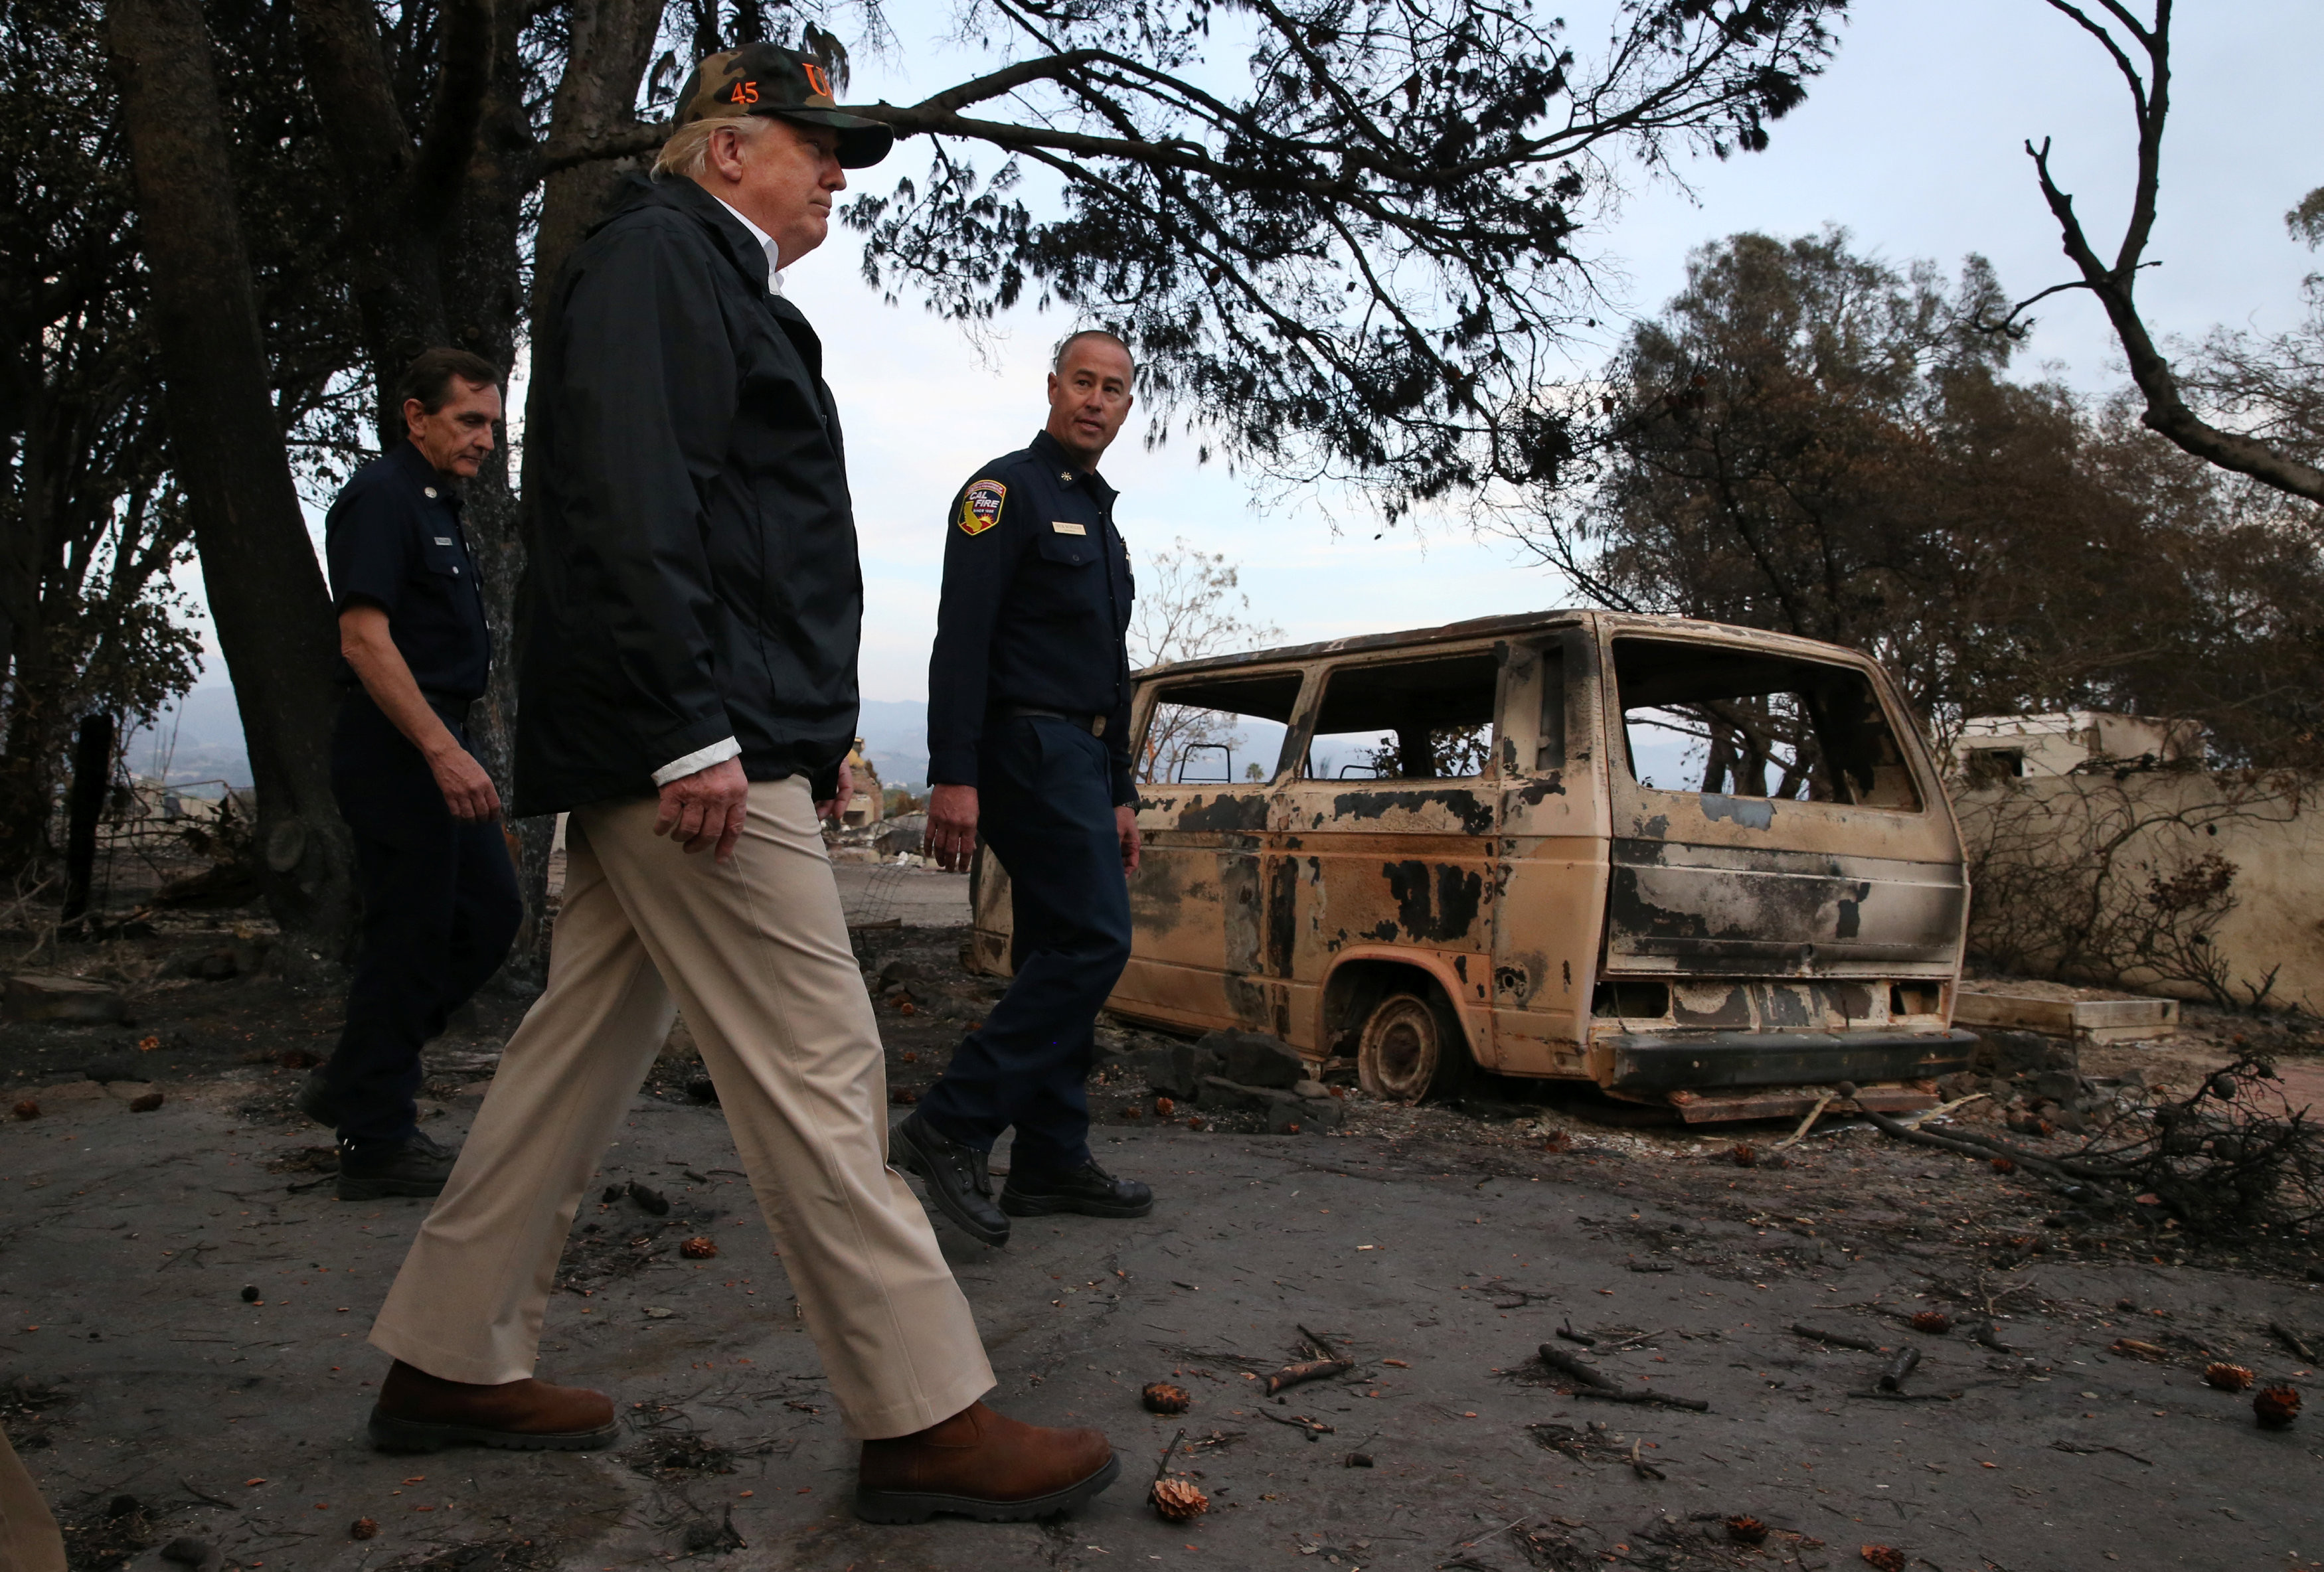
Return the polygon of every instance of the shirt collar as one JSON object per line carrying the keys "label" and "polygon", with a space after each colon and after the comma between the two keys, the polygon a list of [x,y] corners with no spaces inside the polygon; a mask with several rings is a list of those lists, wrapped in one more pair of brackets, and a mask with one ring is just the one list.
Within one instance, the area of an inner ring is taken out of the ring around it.
{"label": "shirt collar", "polygon": [[1051,432],[1044,428],[1037,433],[1028,448],[1047,464],[1055,464],[1062,484],[1085,484],[1095,494],[1109,501],[1116,493],[1097,472],[1082,472]]}
{"label": "shirt collar", "polygon": [[457,510],[462,500],[456,485],[447,480],[408,437],[394,446],[384,456],[396,464],[411,483],[434,500],[445,502]]}
{"label": "shirt collar", "polygon": [[764,252],[769,270],[769,293],[779,296],[783,294],[783,274],[779,265],[779,248],[775,240],[738,209],[713,193],[713,198],[742,224]]}

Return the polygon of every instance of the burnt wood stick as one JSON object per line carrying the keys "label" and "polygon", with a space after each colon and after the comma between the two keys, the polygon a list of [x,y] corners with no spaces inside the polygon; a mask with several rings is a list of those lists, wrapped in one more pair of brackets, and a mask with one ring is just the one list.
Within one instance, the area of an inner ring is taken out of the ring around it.
{"label": "burnt wood stick", "polygon": [[1987,1347],[2004,1354],[2015,1354],[2018,1349],[2000,1340],[1997,1322],[1987,1319],[1969,1328],[1968,1335],[1974,1341]]}
{"label": "burnt wood stick", "polygon": [[2103,1181],[2127,1178],[2125,1172],[2070,1158],[2052,1158],[2029,1153],[2003,1142],[1964,1133],[1940,1135],[1907,1126],[1872,1110],[1862,1110],[1862,1115],[1885,1132],[1903,1139],[1966,1155],[2007,1159],[2045,1177]]}
{"label": "burnt wood stick", "polygon": [[1543,1344],[1538,1349],[1539,1357],[1545,1365],[1567,1374],[1588,1386],[1608,1391],[1622,1390],[1615,1381],[1595,1367],[1548,1344]]}
{"label": "burnt wood stick", "polygon": [[1296,1363],[1286,1366],[1268,1378],[1266,1389],[1268,1395],[1273,1395],[1288,1388],[1309,1381],[1340,1374],[1354,1367],[1351,1362],[1341,1359],[1322,1359]]}
{"label": "burnt wood stick", "polygon": [[1889,1393],[1901,1392],[1903,1384],[1921,1361],[1922,1356],[1919,1347],[1908,1345],[1898,1351],[1877,1379],[1877,1384],[1879,1390]]}
{"label": "burnt wood stick", "polygon": [[2292,1352],[2303,1362],[2313,1365],[2316,1361],[2316,1356],[2300,1337],[2282,1323],[2271,1321],[2268,1329]]}
{"label": "burnt wood stick", "polygon": [[1795,1335],[1830,1345],[1869,1352],[1884,1352],[1888,1347],[1873,1339],[1849,1333],[1821,1328],[1803,1322],[1794,1322],[1790,1328]]}
{"label": "burnt wood stick", "polygon": [[1678,1397],[1648,1391],[1611,1390],[1591,1386],[1577,1386],[1573,1397],[1629,1404],[1665,1406],[1699,1412],[1710,1411],[1710,1404],[1704,1400]]}

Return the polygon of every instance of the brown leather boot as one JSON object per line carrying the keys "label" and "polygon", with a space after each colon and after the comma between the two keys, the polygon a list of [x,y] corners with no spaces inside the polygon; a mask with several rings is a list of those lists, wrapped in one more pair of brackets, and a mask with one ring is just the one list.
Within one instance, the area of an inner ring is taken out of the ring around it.
{"label": "brown leather boot", "polygon": [[583,1388],[558,1386],[530,1378],[499,1384],[470,1384],[438,1378],[399,1360],[392,1364],[369,1420],[369,1438],[376,1449],[392,1452],[432,1452],[455,1444],[530,1450],[594,1450],[612,1444],[619,1436],[612,1402],[604,1394]]}
{"label": "brown leather boot", "polygon": [[899,1524],[922,1522],[941,1511],[990,1521],[1029,1521],[1070,1512],[1110,1485],[1120,1466],[1103,1434],[1096,1430],[1035,1427],[1001,1416],[980,1402],[937,1425],[908,1436],[867,1441],[862,1446],[854,1512],[867,1521]]}

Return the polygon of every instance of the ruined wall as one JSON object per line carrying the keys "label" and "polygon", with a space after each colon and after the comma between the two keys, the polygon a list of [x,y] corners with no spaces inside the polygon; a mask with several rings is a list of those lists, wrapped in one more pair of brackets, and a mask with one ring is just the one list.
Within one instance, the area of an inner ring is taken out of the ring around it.
{"label": "ruined wall", "polygon": [[1972,956],[2026,974],[2245,1005],[2253,1002],[2324,1014],[2324,775],[2160,768],[2006,781],[1954,792],[1974,891],[1970,926]]}

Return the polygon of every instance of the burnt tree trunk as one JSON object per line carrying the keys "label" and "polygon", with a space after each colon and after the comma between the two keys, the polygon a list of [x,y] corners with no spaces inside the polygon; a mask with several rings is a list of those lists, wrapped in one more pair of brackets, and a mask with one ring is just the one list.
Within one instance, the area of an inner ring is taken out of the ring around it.
{"label": "burnt tree trunk", "polygon": [[337,703],[330,675],[337,645],[327,592],[301,513],[271,396],[269,367],[238,215],[210,44],[197,0],[110,0],[107,41],[121,92],[151,290],[150,309],[175,473],[190,508],[211,615],[234,685],[254,782],[262,888],[290,943],[280,947],[289,963],[344,958],[355,915],[352,843],[329,789],[329,736]]}
{"label": "burnt tree trunk", "polygon": [[88,911],[96,858],[97,832],[112,774],[115,738],[115,717],[101,711],[85,717],[79,723],[73,749],[73,772],[68,800],[68,818],[62,921],[69,924]]}
{"label": "burnt tree trunk", "polygon": [[[383,450],[404,439],[405,428],[394,391],[403,366],[428,347],[450,344],[441,253],[474,148],[480,109],[495,69],[496,13],[521,13],[511,0],[454,0],[440,12],[435,41],[440,69],[423,124],[413,127],[399,98],[376,7],[368,0],[298,0],[293,9],[301,55],[320,122],[344,188],[343,224],[350,243],[349,276],[374,375],[377,420]],[[512,254],[517,238],[512,227],[505,243]]]}
{"label": "burnt tree trunk", "polygon": [[[594,0],[574,6],[567,66],[552,102],[549,143],[560,145],[637,125],[633,108],[664,9],[664,0]],[[642,160],[597,161],[553,170],[546,176],[535,241],[529,336],[536,345],[545,327],[545,307],[563,262],[604,210],[622,174],[642,166]],[[485,760],[506,788],[518,716],[516,614],[529,523],[520,509],[508,533],[483,546],[487,602],[502,632],[501,648],[477,732],[478,746],[494,750]],[[548,954],[547,878],[555,821],[538,816],[513,821],[511,832],[526,916],[508,964],[520,977],[545,977]],[[529,400],[540,396],[537,382],[529,389]]]}
{"label": "burnt tree trunk", "polygon": [[[505,366],[513,366],[526,311],[519,249],[524,199],[536,178],[536,149],[525,108],[518,35],[524,23],[523,7],[503,2],[496,8],[493,69],[482,98],[473,148],[442,253],[443,296],[449,314],[450,341]],[[508,802],[512,798],[515,712],[513,676],[515,591],[524,565],[518,498],[512,487],[508,449],[503,445],[466,489],[466,520],[495,648],[487,692],[472,713],[470,745]],[[518,985],[540,986],[546,975],[544,903],[550,823],[510,820],[505,823],[525,914],[506,963],[505,976]],[[537,855],[527,857],[529,840],[539,841]]]}

